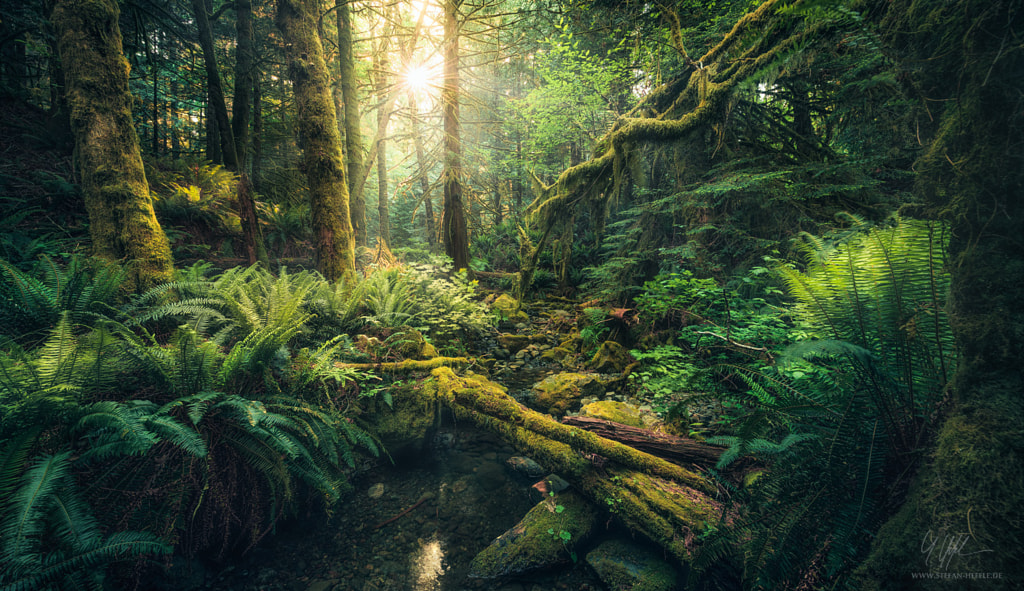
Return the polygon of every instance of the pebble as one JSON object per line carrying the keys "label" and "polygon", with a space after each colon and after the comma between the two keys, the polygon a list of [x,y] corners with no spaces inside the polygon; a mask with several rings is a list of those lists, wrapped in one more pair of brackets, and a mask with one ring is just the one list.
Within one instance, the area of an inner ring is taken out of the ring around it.
{"label": "pebble", "polygon": [[367,490],[367,494],[369,498],[374,499],[379,499],[383,495],[385,488],[382,483],[378,483],[373,485]]}

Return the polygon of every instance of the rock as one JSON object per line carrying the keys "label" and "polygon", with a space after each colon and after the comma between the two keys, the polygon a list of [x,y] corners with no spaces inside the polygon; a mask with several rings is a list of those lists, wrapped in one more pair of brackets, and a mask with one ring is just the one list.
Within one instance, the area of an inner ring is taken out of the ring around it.
{"label": "rock", "polygon": [[562,373],[546,378],[533,386],[532,391],[534,405],[543,411],[556,416],[562,416],[566,411],[578,408],[580,399],[586,396],[595,396],[604,391],[604,384],[597,376],[577,373]]}
{"label": "rock", "polygon": [[570,492],[566,492],[538,503],[520,522],[497,538],[473,559],[470,565],[469,577],[489,579],[519,574],[570,562],[577,548],[588,539],[597,524],[597,512],[583,499]]}
{"label": "rock", "polygon": [[335,580],[318,580],[310,583],[308,587],[307,586],[307,591],[328,591],[338,582]]}
{"label": "rock", "polygon": [[503,333],[498,335],[497,340],[500,346],[512,354],[516,353],[525,348],[530,344],[531,340],[530,336],[526,335],[520,335]]}
{"label": "rock", "polygon": [[571,350],[561,347],[552,347],[542,352],[541,357],[543,359],[558,362],[560,362],[571,354]]}
{"label": "rock", "polygon": [[609,590],[614,591],[671,591],[676,589],[678,576],[675,569],[661,558],[659,554],[630,542],[616,539],[604,542],[586,555],[586,560]]}
{"label": "rock", "polygon": [[506,465],[510,467],[513,471],[528,477],[534,478],[538,477],[544,473],[544,468],[535,461],[527,457],[519,456],[514,456],[506,459]]}
{"label": "rock", "polygon": [[431,394],[409,385],[391,387],[392,403],[390,407],[380,395],[362,399],[362,403],[366,408],[361,417],[366,423],[366,430],[379,438],[384,447],[393,458],[416,456],[428,450],[433,441],[432,437],[437,409],[436,401]]}
{"label": "rock", "polygon": [[511,320],[516,313],[519,312],[519,303],[512,297],[507,294],[502,294],[491,303],[491,310],[499,316],[503,320]]}
{"label": "rock", "polygon": [[579,416],[595,418],[614,422],[629,426],[643,428],[646,424],[642,410],[623,402],[613,401],[597,401],[583,406],[579,412]]}
{"label": "rock", "polygon": [[369,498],[373,499],[377,499],[381,497],[385,491],[385,487],[382,483],[378,483],[368,487],[367,494]]}
{"label": "rock", "polygon": [[535,501],[541,501],[550,497],[553,493],[557,494],[569,488],[570,484],[559,476],[553,473],[548,475],[543,479],[534,484],[531,488],[530,495]]}
{"label": "rock", "polygon": [[506,481],[505,473],[501,465],[495,462],[484,462],[477,467],[474,471],[477,480],[482,488],[487,491],[493,491],[503,486]]}
{"label": "rock", "polygon": [[622,373],[634,361],[625,347],[618,343],[613,341],[606,341],[601,344],[598,350],[587,364],[588,368],[601,373]]}

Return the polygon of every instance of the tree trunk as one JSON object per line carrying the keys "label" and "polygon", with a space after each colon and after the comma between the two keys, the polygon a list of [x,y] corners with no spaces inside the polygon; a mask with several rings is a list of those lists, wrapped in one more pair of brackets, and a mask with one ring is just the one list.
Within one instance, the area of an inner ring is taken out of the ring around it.
{"label": "tree trunk", "polygon": [[[203,53],[207,83],[210,115],[216,128],[216,133],[220,151],[225,166],[232,170],[238,170],[238,158],[236,153],[231,124],[228,116],[223,89],[217,65],[212,30],[204,0],[192,0],[193,14],[198,25],[200,45]],[[212,138],[207,139],[212,142]]]}
{"label": "tree trunk", "polygon": [[410,89],[407,93],[411,111],[410,127],[413,140],[422,199],[424,203],[425,229],[427,237],[428,248],[433,251],[436,245],[436,237],[435,220],[428,176],[429,168],[426,162],[422,138],[420,134],[418,105],[415,98],[415,93]]}
{"label": "tree trunk", "polygon": [[[1018,41],[1024,33],[1020,0],[965,0],[937,3],[921,0],[904,0],[886,4],[885,41],[915,69],[914,91],[928,100],[921,120],[927,125],[929,115],[938,116],[936,134],[917,163],[917,194],[951,225],[949,319],[957,340],[959,364],[951,384],[952,406],[938,434],[929,464],[919,473],[903,507],[878,533],[872,552],[860,570],[861,588],[888,589],[935,586],[944,588],[942,580],[913,582],[910,573],[938,570],[953,573],[999,573],[1002,581],[966,578],[957,582],[958,589],[1009,588],[1024,578],[1024,530],[1021,526],[1021,506],[1024,502],[1024,458],[1020,453],[1024,407],[1022,403],[1024,355],[1019,336],[1024,334],[1024,292],[1019,288],[1024,269],[1024,252],[1020,239],[1024,186],[1024,107],[1020,102],[1021,72],[1024,67],[1024,50]],[[942,544],[944,554],[925,552],[933,544]]]}
{"label": "tree trunk", "polygon": [[377,114],[378,120],[379,139],[376,146],[377,158],[378,198],[379,236],[387,244],[391,244],[388,199],[387,140],[386,141],[389,114],[384,112],[385,106],[388,102],[388,82],[386,72],[389,64],[387,53],[389,49],[387,41],[383,40],[374,57],[375,67],[375,80],[376,92],[380,107]]}
{"label": "tree trunk", "polygon": [[338,36],[340,81],[344,118],[345,140],[345,158],[349,188],[351,220],[357,246],[366,246],[366,209],[363,185],[359,180],[364,164],[364,151],[353,55],[354,44],[352,26],[351,11],[347,0],[337,0],[336,8]]}
{"label": "tree trunk", "polygon": [[251,92],[253,88],[254,47],[252,16],[252,6],[250,0],[235,0],[237,45],[237,54],[235,72],[235,89],[233,103],[232,133],[234,138],[235,153],[240,176],[236,196],[236,208],[239,215],[243,238],[243,245],[249,264],[262,263],[269,264],[259,223],[248,172],[248,147]]}
{"label": "tree trunk", "polygon": [[251,0],[235,0],[237,48],[236,55],[234,96],[232,106],[233,115],[231,125],[239,171],[247,170],[248,159],[250,104],[253,86],[254,58],[254,35],[252,19],[252,7]]}
{"label": "tree trunk", "polygon": [[318,0],[278,0],[276,22],[285,40],[289,75],[294,85],[299,138],[303,151],[302,166],[307,176],[311,201],[312,226],[317,268],[328,280],[335,281],[355,271],[355,242],[349,212],[349,196],[337,119],[321,42],[317,32]]}
{"label": "tree trunk", "polygon": [[261,191],[262,176],[263,138],[263,128],[262,89],[261,72],[255,71],[253,78],[253,124],[252,133],[253,155],[251,180],[254,191],[258,193]]}
{"label": "tree trunk", "polygon": [[132,98],[128,89],[128,63],[123,57],[117,5],[113,0],[63,0],[56,3],[52,19],[58,35],[58,47],[64,68],[67,100],[76,144],[77,161],[80,171],[94,252],[98,257],[129,263],[133,289],[141,290],[170,279],[173,265],[169,243],[155,216],[131,113]]}
{"label": "tree trunk", "polygon": [[461,124],[459,110],[459,33],[458,10],[462,0],[445,0],[444,37],[444,77],[441,99],[444,134],[444,167],[442,175],[444,196],[441,230],[445,253],[452,258],[455,270],[465,269],[469,272],[468,232],[463,202],[461,152]]}

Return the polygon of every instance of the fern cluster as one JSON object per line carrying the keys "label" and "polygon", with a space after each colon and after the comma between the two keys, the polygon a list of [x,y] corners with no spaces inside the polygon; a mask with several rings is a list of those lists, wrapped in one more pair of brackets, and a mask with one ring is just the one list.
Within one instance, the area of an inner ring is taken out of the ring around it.
{"label": "fern cluster", "polygon": [[698,565],[701,569],[739,545],[746,580],[751,588],[784,588],[821,585],[826,581],[842,580],[866,549],[881,520],[905,488],[907,474],[911,475],[954,362],[949,324],[944,314],[948,278],[941,268],[945,241],[940,226],[911,220],[896,220],[892,225],[854,234],[832,245],[812,239],[803,247],[809,255],[806,272],[799,272],[790,267],[779,267],[793,297],[792,314],[804,339],[781,350],[776,365],[758,370],[739,366],[726,367],[747,386],[732,395],[745,409],[732,434],[709,440],[730,446],[719,463],[720,469],[741,455],[752,455],[769,466],[742,495],[742,518],[710,535]]}
{"label": "fern cluster", "polygon": [[[334,337],[311,353],[300,345],[312,317],[310,302],[328,293],[349,297],[310,273],[272,275],[257,268],[232,270],[210,279],[197,267],[121,306],[117,299],[117,269],[103,268],[91,275],[81,273],[81,262],[64,269],[55,265],[42,281],[7,265],[3,290],[22,294],[6,311],[25,320],[3,326],[9,340],[0,353],[0,441],[12,458],[0,466],[5,494],[0,509],[0,546],[16,568],[5,569],[2,582],[17,590],[102,577],[102,566],[110,561],[164,549],[169,541],[188,554],[210,551],[220,554],[248,549],[301,501],[333,502],[347,485],[344,472],[355,464],[357,451],[379,455],[379,445],[347,416],[346,393],[354,396],[351,384],[365,376],[336,368],[336,361],[350,349],[347,338]],[[9,524],[15,517],[35,528],[26,533]],[[165,543],[150,535],[130,533],[135,529],[157,532]],[[18,433],[35,434],[23,441]]]}

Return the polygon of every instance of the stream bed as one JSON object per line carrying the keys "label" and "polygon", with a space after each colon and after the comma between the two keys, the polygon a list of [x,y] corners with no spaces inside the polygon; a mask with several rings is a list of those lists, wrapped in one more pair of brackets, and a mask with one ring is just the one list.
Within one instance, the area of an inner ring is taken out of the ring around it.
{"label": "stream bed", "polygon": [[516,452],[494,435],[473,428],[451,427],[438,432],[431,447],[417,458],[375,468],[353,481],[353,491],[337,504],[331,517],[317,522],[314,518],[293,520],[239,562],[206,576],[206,587],[242,591],[447,591],[487,589],[500,591],[599,590],[604,588],[581,559],[557,570],[503,582],[467,578],[470,561],[495,538],[516,524],[538,500],[529,487],[539,479],[524,478],[511,471],[504,462]]}

